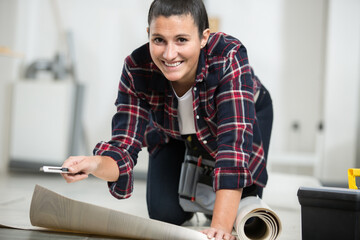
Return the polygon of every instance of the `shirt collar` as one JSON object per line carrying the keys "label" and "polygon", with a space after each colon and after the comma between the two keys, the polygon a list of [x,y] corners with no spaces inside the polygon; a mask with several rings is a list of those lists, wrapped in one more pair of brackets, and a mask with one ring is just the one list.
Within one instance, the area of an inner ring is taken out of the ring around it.
{"label": "shirt collar", "polygon": [[203,82],[206,75],[206,56],[205,58],[206,47],[201,49],[198,63],[196,75],[196,83]]}

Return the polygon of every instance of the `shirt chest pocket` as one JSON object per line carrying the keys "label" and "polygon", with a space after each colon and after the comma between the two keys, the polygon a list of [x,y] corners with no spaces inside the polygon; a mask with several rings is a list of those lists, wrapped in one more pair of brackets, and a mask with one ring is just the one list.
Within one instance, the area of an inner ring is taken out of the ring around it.
{"label": "shirt chest pocket", "polygon": [[217,112],[216,108],[213,103],[209,102],[204,108],[205,110],[204,119],[206,123],[209,128],[209,129],[213,136],[217,136]]}

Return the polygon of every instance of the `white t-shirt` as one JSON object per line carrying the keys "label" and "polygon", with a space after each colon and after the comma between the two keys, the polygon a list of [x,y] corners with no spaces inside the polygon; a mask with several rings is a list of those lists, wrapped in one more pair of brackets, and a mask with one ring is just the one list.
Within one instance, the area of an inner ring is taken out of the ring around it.
{"label": "white t-shirt", "polygon": [[191,134],[195,134],[196,132],[194,119],[193,106],[193,102],[192,89],[194,88],[190,88],[183,96],[179,97],[177,95],[175,91],[174,92],[178,100],[178,112],[179,128],[180,132],[182,135]]}

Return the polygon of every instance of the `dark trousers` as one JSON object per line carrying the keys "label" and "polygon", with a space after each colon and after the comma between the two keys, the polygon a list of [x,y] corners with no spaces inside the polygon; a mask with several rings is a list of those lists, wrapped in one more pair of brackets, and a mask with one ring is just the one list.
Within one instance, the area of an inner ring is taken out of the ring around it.
{"label": "dark trousers", "polygon": [[[184,160],[185,148],[185,143],[179,140],[171,139],[168,143],[149,157],[149,163],[147,179],[147,204],[149,216],[150,218],[179,225],[190,219],[193,215],[193,213],[185,212],[179,204],[178,188],[181,169],[181,165]],[[272,102],[269,94],[263,86],[255,106],[263,143],[266,158],[267,157],[271,133],[273,117],[273,113]],[[262,196],[262,188],[256,185],[252,185],[243,189],[242,197],[253,196],[257,195]]]}

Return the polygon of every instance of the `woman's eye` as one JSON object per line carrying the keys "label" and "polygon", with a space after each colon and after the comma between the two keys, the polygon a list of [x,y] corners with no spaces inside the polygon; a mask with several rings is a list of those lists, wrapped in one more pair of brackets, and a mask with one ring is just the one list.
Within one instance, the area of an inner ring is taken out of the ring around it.
{"label": "woman's eye", "polygon": [[179,38],[178,41],[181,43],[183,43],[187,42],[187,39],[183,38]]}
{"label": "woman's eye", "polygon": [[156,44],[158,44],[163,43],[163,39],[159,38],[155,38],[154,40],[153,38],[153,42]]}

